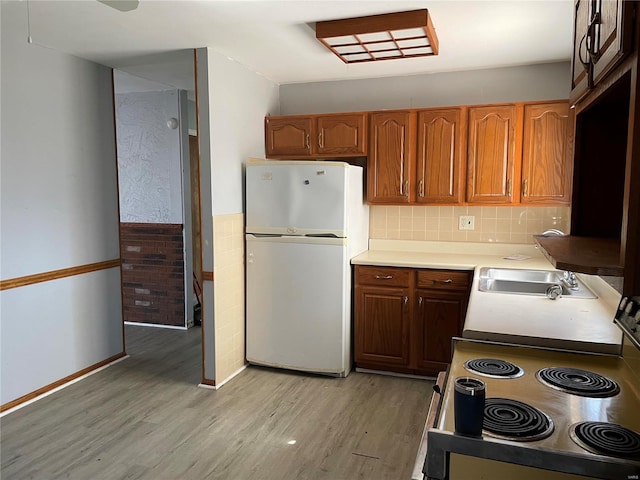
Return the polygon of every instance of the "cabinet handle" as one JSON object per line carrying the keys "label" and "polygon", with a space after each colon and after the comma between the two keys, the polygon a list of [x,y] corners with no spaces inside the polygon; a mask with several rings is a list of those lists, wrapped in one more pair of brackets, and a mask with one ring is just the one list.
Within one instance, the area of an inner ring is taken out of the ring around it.
{"label": "cabinet handle", "polygon": [[507,196],[510,197],[511,197],[512,193],[512,181],[509,177],[509,179],[507,179]]}
{"label": "cabinet handle", "polygon": [[375,277],[376,279],[387,280],[391,279],[394,277],[391,275],[376,275]]}
{"label": "cabinet handle", "polygon": [[528,195],[528,179],[524,179],[523,182],[523,197],[527,197]]}
{"label": "cabinet handle", "polygon": [[306,137],[306,145],[305,145],[308,150],[310,147],[310,142],[309,144],[310,138],[309,134],[307,134]]}
{"label": "cabinet handle", "polygon": [[596,31],[597,25],[601,23],[600,18],[600,12],[595,12],[589,24],[587,31],[587,51],[590,57],[591,63],[595,63],[599,57],[598,46],[596,40]]}
{"label": "cabinet handle", "polygon": [[403,194],[406,198],[409,194],[409,190],[408,185],[409,184],[408,180],[405,180],[404,185],[404,189]]}
{"label": "cabinet handle", "polygon": [[[578,48],[578,59],[582,65],[584,70],[587,71],[589,70],[589,62],[585,61],[583,58],[582,53],[583,45],[588,34],[588,31],[582,38],[580,41]],[[588,50],[586,54],[589,54]]]}
{"label": "cabinet handle", "polygon": [[420,180],[418,185],[419,197],[424,197],[424,181],[422,180]]}
{"label": "cabinet handle", "polygon": [[406,296],[404,296],[404,307],[405,311],[408,305],[408,297]]}
{"label": "cabinet handle", "polygon": [[433,283],[435,284],[439,283],[444,284],[452,284],[453,282],[453,280],[451,279],[442,280],[438,279],[433,279]]}
{"label": "cabinet handle", "polygon": [[318,135],[318,145],[321,149],[323,146],[323,136],[321,131]]}
{"label": "cabinet handle", "polygon": [[418,304],[420,308],[422,308],[423,302],[423,297],[420,296],[418,299]]}
{"label": "cabinet handle", "polygon": [[408,189],[408,181],[403,181],[405,168],[404,155],[404,140],[401,141],[400,162],[401,169],[400,176],[400,196],[408,196],[408,192],[405,191]]}

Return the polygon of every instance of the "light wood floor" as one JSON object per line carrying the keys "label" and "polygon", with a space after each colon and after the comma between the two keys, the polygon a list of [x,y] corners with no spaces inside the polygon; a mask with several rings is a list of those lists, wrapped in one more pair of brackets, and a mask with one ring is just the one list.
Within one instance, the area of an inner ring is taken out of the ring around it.
{"label": "light wood floor", "polygon": [[409,479],[426,416],[433,382],[353,372],[345,379],[329,378],[251,367],[217,391],[197,388],[200,377],[200,333],[197,327],[186,332],[127,326],[127,350],[131,357],[50,396],[0,419],[2,479],[51,479],[64,478],[85,480],[114,479],[265,479],[272,480]]}

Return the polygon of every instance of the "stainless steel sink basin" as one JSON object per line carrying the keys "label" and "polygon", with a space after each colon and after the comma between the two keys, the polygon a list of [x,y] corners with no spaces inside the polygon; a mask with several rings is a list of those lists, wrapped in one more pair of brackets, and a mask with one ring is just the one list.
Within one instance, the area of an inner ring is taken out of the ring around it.
{"label": "stainless steel sink basin", "polygon": [[560,295],[577,298],[598,298],[581,280],[575,279],[578,284],[571,289],[562,271],[526,270],[484,267],[479,270],[479,290],[486,292],[546,296],[554,298]]}

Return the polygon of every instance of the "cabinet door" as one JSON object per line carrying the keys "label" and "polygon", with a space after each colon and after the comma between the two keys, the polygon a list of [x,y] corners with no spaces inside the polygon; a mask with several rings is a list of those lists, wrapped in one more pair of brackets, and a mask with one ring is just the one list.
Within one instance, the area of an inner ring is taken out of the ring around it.
{"label": "cabinet door", "polygon": [[571,66],[572,75],[570,99],[573,105],[587,92],[590,87],[591,64],[588,48],[591,40],[587,38],[592,10],[592,5],[591,0],[576,0],[574,4],[574,9],[573,48]]}
{"label": "cabinet door", "polygon": [[414,138],[412,120],[414,116],[409,112],[386,112],[370,114],[370,143],[367,167],[368,188],[367,193],[367,199],[369,203],[383,203],[392,204],[407,203],[411,201],[409,188],[412,182],[411,173],[413,165],[411,156]]}
{"label": "cabinet door", "polygon": [[279,118],[267,117],[265,120],[265,132],[266,156],[307,156],[311,155],[311,148],[310,141],[312,134],[312,121],[310,117],[295,117]]}
{"label": "cabinet door", "polygon": [[516,106],[504,106],[474,107],[469,109],[468,173],[467,192],[467,201],[471,203],[494,204],[508,204],[513,202],[513,190],[515,151],[515,138],[517,114]]}
{"label": "cabinet door", "polygon": [[606,76],[631,49],[632,45],[633,15],[633,2],[618,0],[598,0],[594,2],[596,6],[595,11],[592,15],[593,27],[591,34],[593,35],[593,81],[594,85]]}
{"label": "cabinet door", "polygon": [[544,104],[526,105],[524,111],[524,136],[522,170],[521,203],[544,204],[568,204],[570,200],[571,170],[572,118],[568,103],[552,103]]}
{"label": "cabinet door", "polygon": [[361,366],[365,365],[385,367],[409,367],[410,355],[409,333],[410,321],[409,288],[399,288],[363,287],[357,286],[355,290],[357,301],[355,315],[355,362]]}
{"label": "cabinet door", "polygon": [[317,144],[317,153],[321,155],[366,155],[366,118],[365,114],[353,114],[355,115],[323,116],[317,118],[317,129],[318,133]]}
{"label": "cabinet door", "polygon": [[416,162],[416,203],[437,203],[456,204],[462,201],[461,191],[462,179],[462,151],[464,143],[462,137],[462,109],[458,108],[420,111],[418,115],[418,150]]}
{"label": "cabinet door", "polygon": [[439,372],[446,369],[451,360],[452,355],[451,340],[453,336],[461,336],[467,307],[468,293],[417,290],[416,333],[417,373],[428,375],[435,375]]}

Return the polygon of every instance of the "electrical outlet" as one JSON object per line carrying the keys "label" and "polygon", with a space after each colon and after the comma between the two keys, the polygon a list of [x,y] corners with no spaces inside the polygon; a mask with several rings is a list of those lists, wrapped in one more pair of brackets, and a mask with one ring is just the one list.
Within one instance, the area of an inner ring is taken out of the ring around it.
{"label": "electrical outlet", "polygon": [[459,230],[474,230],[474,228],[475,216],[459,216]]}

